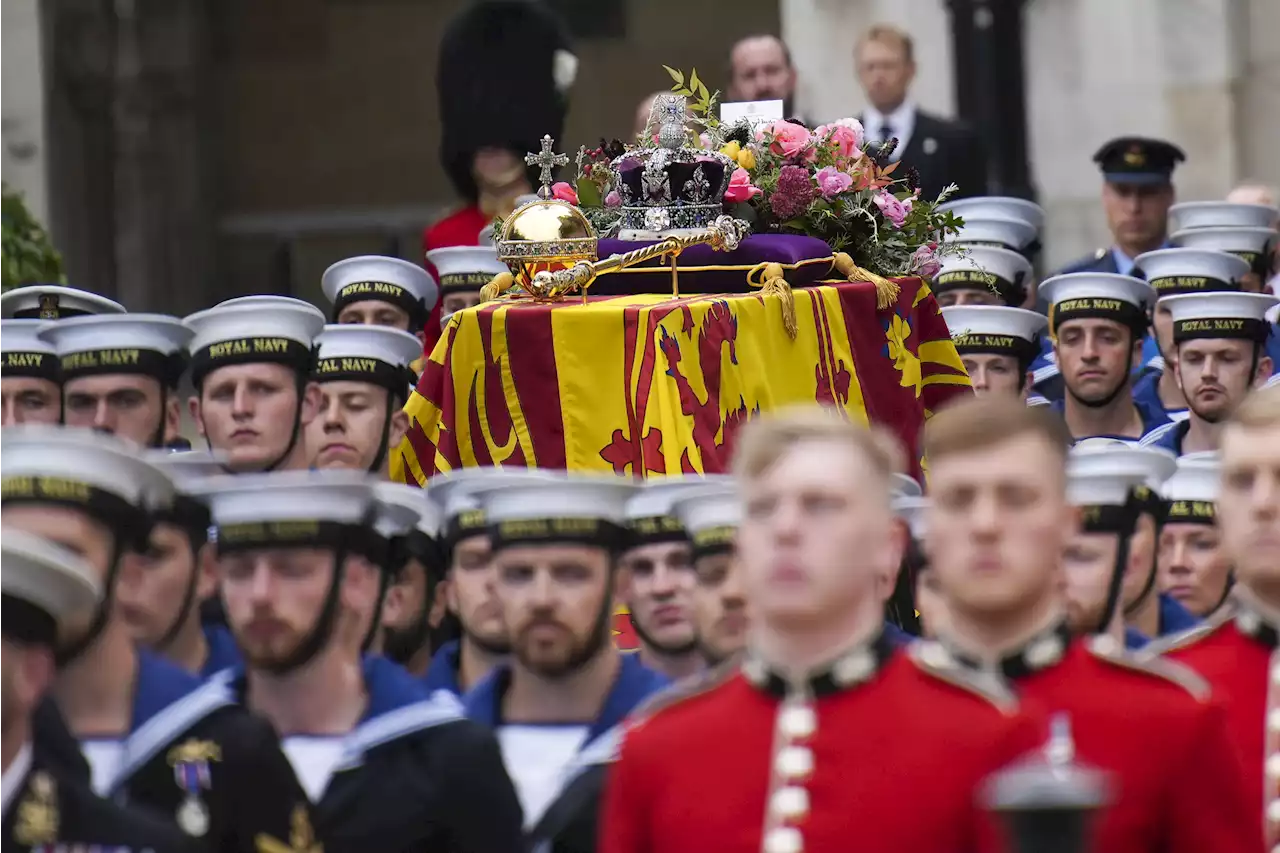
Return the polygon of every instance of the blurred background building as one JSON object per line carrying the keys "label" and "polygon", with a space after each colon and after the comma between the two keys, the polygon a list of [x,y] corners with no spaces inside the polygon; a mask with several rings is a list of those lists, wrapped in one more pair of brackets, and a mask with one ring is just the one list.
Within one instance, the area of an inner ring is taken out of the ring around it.
{"label": "blurred background building", "polygon": [[[7,0],[3,10],[3,176],[50,226],[71,282],[118,298],[133,309],[184,314],[229,296],[263,292],[288,293],[320,302],[319,272],[338,258],[371,251],[420,260],[420,231],[457,201],[439,164],[434,73],[439,35],[463,0]],[[1280,184],[1280,2],[1272,0],[694,0],[545,0],[570,23],[580,64],[561,152],[607,137],[628,137],[640,98],[669,84],[660,64],[698,71],[711,84],[726,89],[729,47],[751,33],[780,33],[790,46],[799,75],[798,112],[819,121],[857,113],[863,103],[852,65],[857,36],[876,21],[899,25],[914,36],[919,72],[912,94],[924,109],[976,120],[974,86],[1024,88],[1024,148],[1029,188],[1048,212],[1044,264],[1048,269],[1108,242],[1097,198],[1100,179],[1089,157],[1102,141],[1128,132],[1169,138],[1189,154],[1175,179],[1182,199],[1219,198],[1242,179]],[[1020,16],[1021,63],[1007,22]]]}

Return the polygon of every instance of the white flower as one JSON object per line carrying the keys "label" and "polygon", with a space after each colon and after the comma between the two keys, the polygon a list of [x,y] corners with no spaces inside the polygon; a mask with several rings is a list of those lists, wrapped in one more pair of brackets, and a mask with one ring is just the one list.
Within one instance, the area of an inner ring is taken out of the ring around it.
{"label": "white flower", "polygon": [[566,50],[560,49],[553,54],[553,80],[557,89],[561,94],[565,94],[575,81],[579,62],[575,55]]}

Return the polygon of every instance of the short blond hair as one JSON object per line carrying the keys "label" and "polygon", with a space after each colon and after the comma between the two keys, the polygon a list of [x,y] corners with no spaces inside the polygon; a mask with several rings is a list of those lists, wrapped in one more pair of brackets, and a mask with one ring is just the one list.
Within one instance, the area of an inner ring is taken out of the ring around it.
{"label": "short blond hair", "polygon": [[1255,390],[1247,395],[1228,420],[1227,425],[1254,429],[1280,426],[1280,384],[1273,384]]}
{"label": "short blond hair", "polygon": [[903,54],[906,62],[910,64],[914,62],[914,45],[912,37],[904,30],[889,24],[875,24],[866,31],[858,41],[855,47],[855,56],[860,54],[865,45],[872,42],[876,42],[900,50]]}
{"label": "short blond hair", "polygon": [[839,408],[814,404],[809,406],[793,406],[763,415],[747,423],[738,438],[732,464],[732,473],[741,480],[755,479],[774,467],[787,452],[798,445],[819,442],[848,446],[868,462],[876,475],[888,483],[892,474],[902,471],[904,454],[897,438],[881,427],[852,423]]}
{"label": "short blond hair", "polygon": [[1029,435],[1044,439],[1065,463],[1072,438],[1061,416],[1046,406],[1029,406],[1015,398],[985,396],[963,400],[935,414],[925,424],[923,446],[926,459],[931,463],[950,455],[989,449],[1014,439]]}

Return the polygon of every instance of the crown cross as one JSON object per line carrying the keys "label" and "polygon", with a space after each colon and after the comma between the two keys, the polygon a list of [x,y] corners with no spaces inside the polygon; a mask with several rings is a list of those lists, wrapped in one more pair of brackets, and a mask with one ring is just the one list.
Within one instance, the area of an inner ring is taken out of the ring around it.
{"label": "crown cross", "polygon": [[540,180],[541,185],[538,192],[539,196],[544,199],[550,199],[552,194],[551,187],[555,167],[564,165],[569,162],[569,157],[564,154],[558,154],[554,152],[554,140],[549,134],[543,136],[541,142],[541,151],[537,153],[528,153],[524,159],[528,165],[541,167]]}

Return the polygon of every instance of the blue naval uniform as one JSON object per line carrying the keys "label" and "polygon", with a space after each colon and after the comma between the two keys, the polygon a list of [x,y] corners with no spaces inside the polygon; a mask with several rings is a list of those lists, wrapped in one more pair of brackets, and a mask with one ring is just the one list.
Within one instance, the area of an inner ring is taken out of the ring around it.
{"label": "blue naval uniform", "polygon": [[[1176,600],[1167,594],[1161,593],[1158,597],[1158,635],[1162,637],[1181,633],[1200,624],[1200,620]],[[1125,632],[1125,647],[1130,650],[1137,650],[1146,646],[1151,639],[1133,627],[1127,626]]]}
{"label": "blue naval uniform", "polygon": [[242,663],[242,656],[233,636],[227,628],[217,625],[205,625],[203,629],[208,649],[208,655],[201,669],[200,676],[207,679],[219,672],[238,666]]}
{"label": "blue naval uniform", "polygon": [[1179,421],[1172,421],[1145,435],[1139,442],[1140,446],[1154,447],[1170,451],[1177,456],[1183,455],[1182,445],[1190,426],[1189,418]]}
{"label": "blue naval uniform", "polygon": [[[616,756],[623,729],[622,722],[641,702],[669,685],[668,679],[643,665],[636,655],[620,655],[619,672],[596,720],[590,724],[576,755],[562,774],[548,806],[541,815],[525,815],[530,845],[536,850],[594,850],[597,833],[597,815],[606,769]],[[503,725],[501,704],[511,679],[510,667],[504,663],[479,683],[463,698],[466,714],[471,720],[496,730]]]}
{"label": "blue naval uniform", "polygon": [[886,621],[884,627],[883,635],[891,647],[897,649],[903,648],[918,638],[909,633],[894,623]]}
{"label": "blue naval uniform", "polygon": [[1168,409],[1164,404],[1159,393],[1159,383],[1163,375],[1165,364],[1164,359],[1158,356],[1147,364],[1134,381],[1132,392],[1135,403],[1139,403],[1153,411],[1160,410],[1169,421],[1178,422],[1186,420],[1189,416],[1188,409]]}
{"label": "blue naval uniform", "polygon": [[[1135,398],[1133,402],[1139,413],[1143,426],[1143,436],[1136,438],[1121,436],[1087,436],[1091,438],[1110,438],[1134,444],[1140,444],[1145,443],[1147,437],[1153,434],[1164,426],[1173,423],[1162,409],[1153,408],[1147,403]],[[1064,413],[1065,405],[1064,401],[1055,401],[1050,403],[1051,408],[1060,414]]]}
{"label": "blue naval uniform", "polygon": [[431,693],[442,690],[460,698],[463,692],[458,679],[460,663],[460,641],[454,639],[444,644],[434,652],[427,671],[423,679],[424,686]]}

